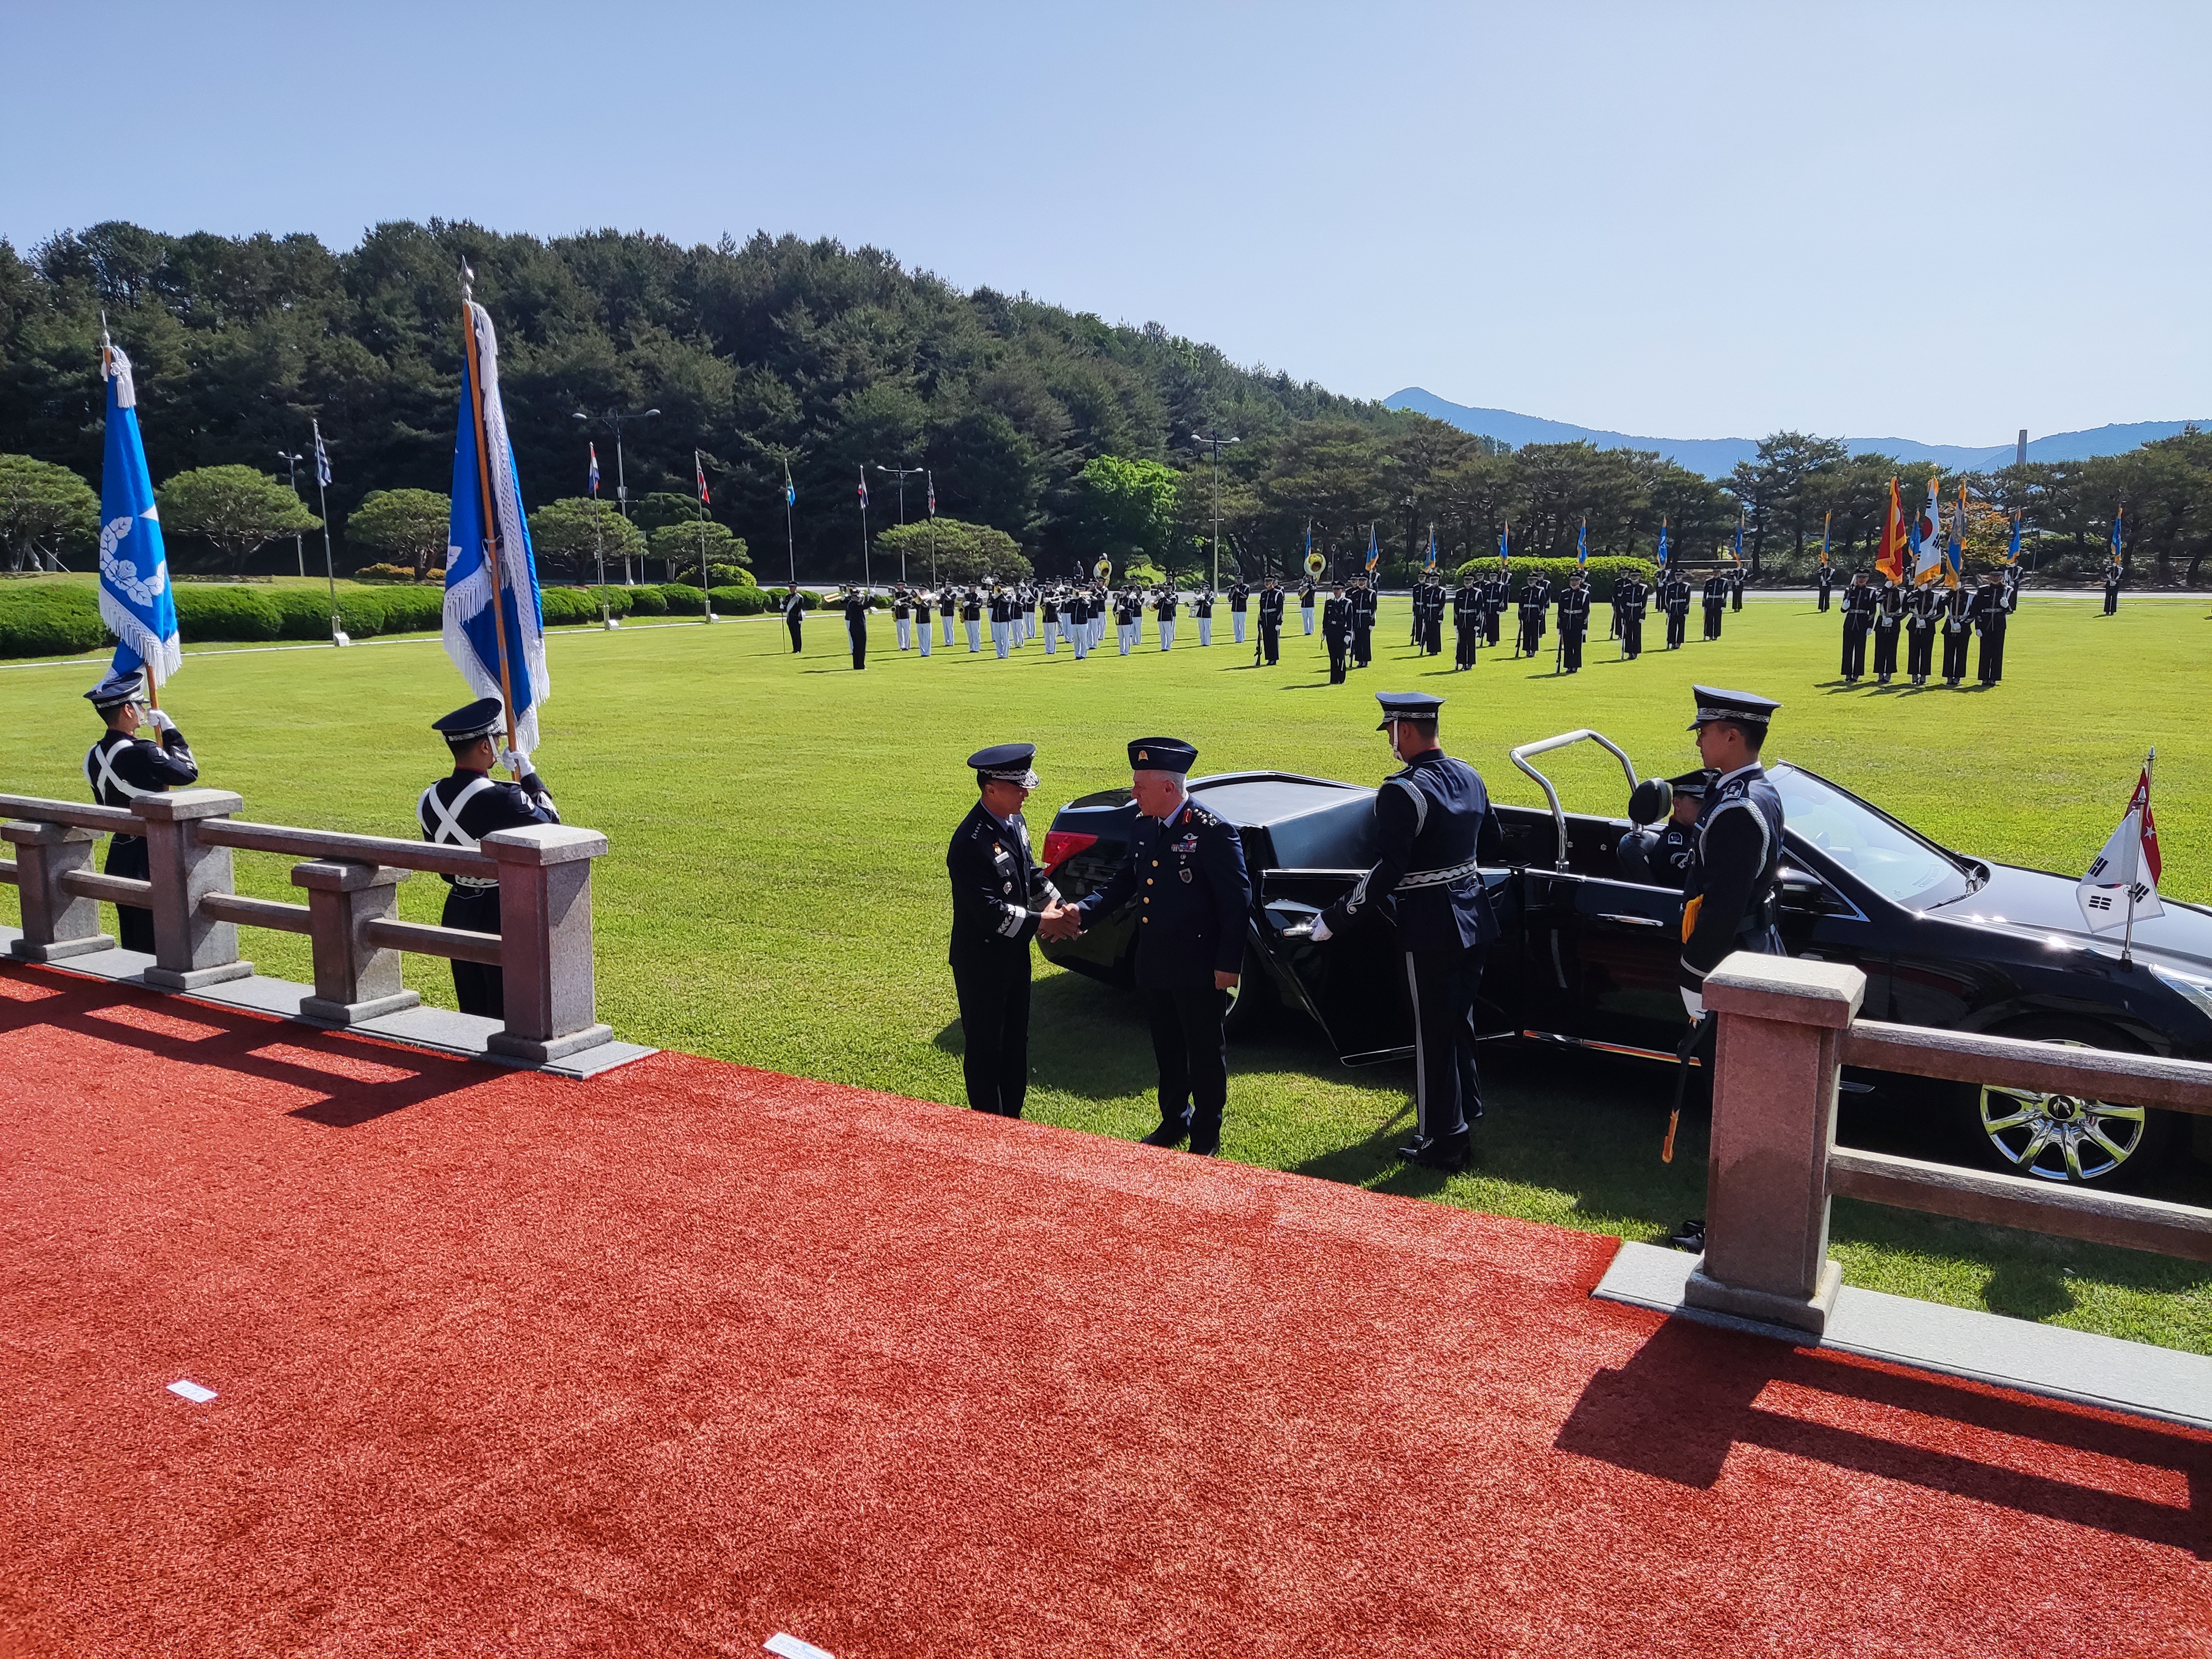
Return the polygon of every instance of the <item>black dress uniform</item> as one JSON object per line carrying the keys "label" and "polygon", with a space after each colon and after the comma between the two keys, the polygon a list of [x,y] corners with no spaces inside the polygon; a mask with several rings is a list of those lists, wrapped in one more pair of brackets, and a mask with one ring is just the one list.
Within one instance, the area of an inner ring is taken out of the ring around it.
{"label": "black dress uniform", "polygon": [[1729,582],[1726,576],[1716,571],[1705,583],[1702,589],[1704,623],[1703,639],[1709,641],[1722,638],[1723,621],[1729,592]]}
{"label": "black dress uniform", "polygon": [[1729,574],[1729,610],[1738,612],[1741,611],[1746,582],[1746,573],[1739,562]]}
{"label": "black dress uniform", "polygon": [[[1756,761],[1713,781],[1695,827],[1686,875],[1680,984],[1693,1016],[1701,1010],[1705,977],[1735,951],[1785,955],[1772,915],[1772,896],[1783,851],[1784,811],[1780,797]],[[1711,720],[1727,720],[1765,729],[1779,704],[1747,694],[1693,686],[1698,706],[1692,730]]]}
{"label": "black dress uniform", "polygon": [[[945,858],[954,905],[949,954],[964,1037],[963,1073],[969,1103],[975,1110],[1011,1117],[1022,1116],[1026,1089],[1031,975],[1030,945],[1045,908],[1059,902],[1060,895],[1035,863],[1025,822],[1020,814],[1001,822],[978,801],[955,831]],[[979,786],[995,779],[1035,787],[1034,744],[1018,744],[992,747],[969,757]]]}
{"label": "black dress uniform", "polygon": [[1660,596],[1667,618],[1667,649],[1680,648],[1685,642],[1687,615],[1692,591],[1687,580],[1676,574],[1669,574],[1661,585]]}
{"label": "black dress uniform", "polygon": [[[1086,921],[1136,898],[1139,901],[1134,979],[1146,1007],[1159,1074],[1160,1127],[1146,1138],[1148,1144],[1172,1146],[1188,1136],[1192,1152],[1207,1156],[1218,1151],[1226,1097],[1225,997],[1215,984],[1215,973],[1238,973],[1243,966],[1250,899],[1241,839],[1234,828],[1188,799],[1165,821],[1139,815],[1122,870],[1078,906]],[[1188,772],[1197,751],[1179,739],[1139,738],[1128,745],[1132,769]]]}
{"label": "black dress uniform", "polygon": [[857,592],[848,593],[843,606],[852,655],[852,665],[856,670],[865,670],[867,643],[867,604],[866,596]]}
{"label": "black dress uniform", "polygon": [[1967,670],[1968,642],[1972,632],[1972,612],[1973,593],[1963,586],[1949,589],[1943,597],[1942,607],[1942,629],[1943,646],[1942,675],[1947,684],[1955,687],[1960,684]]}
{"label": "black dress uniform", "polygon": [[1233,643],[1243,644],[1245,637],[1245,621],[1250,593],[1249,585],[1240,577],[1228,591],[1227,597],[1232,621]]}
{"label": "black dress uniform", "polygon": [[1441,655],[1443,617],[1446,601],[1445,591],[1441,582],[1432,580],[1425,584],[1426,608],[1421,642],[1425,654]]}
{"label": "black dress uniform", "polygon": [[[134,799],[198,781],[198,764],[180,730],[170,724],[160,730],[158,742],[110,729],[88,751],[83,767],[94,803],[127,810]],[[143,671],[118,675],[112,673],[85,696],[105,720],[127,702],[141,702],[145,697]],[[106,874],[143,880],[149,878],[150,866],[146,840],[142,835],[112,835],[104,867]],[[151,912],[143,907],[117,905],[118,944],[125,950],[152,954],[156,947]]]}
{"label": "black dress uniform", "polygon": [[[429,786],[418,799],[418,822],[426,842],[474,850],[485,835],[532,824],[558,824],[559,814],[535,770],[527,771],[518,784],[457,765],[450,776]],[[499,883],[495,878],[445,875],[449,890],[440,920],[442,926],[495,935],[501,932]],[[503,973],[499,967],[453,959],[451,967],[460,1012],[503,1019]],[[449,744],[463,744],[497,733],[503,724],[503,707],[498,698],[489,696],[432,723]]]}
{"label": "black dress uniform", "polygon": [[1360,668],[1371,665],[1372,629],[1377,605],[1377,595],[1364,577],[1357,581],[1347,598],[1352,606],[1352,639],[1350,658],[1352,666]]}
{"label": "black dress uniform", "polygon": [[1894,580],[1887,582],[1875,594],[1874,620],[1874,668],[1879,684],[1888,684],[1896,672],[1899,630],[1905,608],[1905,596],[1902,589]]}
{"label": "black dress uniform", "polygon": [[1863,572],[1856,573],[1844,593],[1842,632],[1841,676],[1847,684],[1856,683],[1864,673],[1867,637],[1874,620],[1877,602],[1876,592],[1863,581]]}
{"label": "black dress uniform", "polygon": [[1452,597],[1455,647],[1455,668],[1461,671],[1475,665],[1483,623],[1483,598],[1481,587],[1471,577],[1464,578]]}
{"label": "black dress uniform", "polygon": [[1831,592],[1834,578],[1833,569],[1824,562],[1818,572],[1818,610],[1824,613],[1829,611],[1831,605]]}
{"label": "black dress uniform", "polygon": [[1942,596],[1934,586],[1921,586],[1911,593],[1906,621],[1907,638],[1907,672],[1912,685],[1924,685],[1932,671],[1933,648],[1939,613],[1942,608]]}
{"label": "black dress uniform", "polygon": [[1259,597],[1258,623],[1266,662],[1272,666],[1279,662],[1279,639],[1285,606],[1285,593],[1271,579]]}
{"label": "black dress uniform", "polygon": [[1620,578],[1614,590],[1616,608],[1620,620],[1621,653],[1624,659],[1634,659],[1641,655],[1643,627],[1650,590],[1641,579],[1632,574]]}
{"label": "black dress uniform", "polygon": [[782,612],[787,627],[792,653],[796,653],[801,650],[802,628],[805,608],[802,592],[794,586],[789,592]]}
{"label": "black dress uniform", "polygon": [[1534,656],[1544,632],[1549,599],[1548,584],[1538,578],[1531,578],[1524,583],[1518,597],[1516,656]]}
{"label": "black dress uniform", "polygon": [[2103,615],[2116,615],[2122,583],[2122,574],[2119,566],[2109,565],[2106,570],[2103,582],[2104,596]]}
{"label": "black dress uniform", "polygon": [[1589,623],[1590,596],[1579,577],[1575,577],[1558,598],[1558,613],[1562,672],[1571,674],[1579,672]]}
{"label": "black dress uniform", "polygon": [[1320,626],[1328,655],[1330,683],[1336,685],[1346,683],[1352,631],[1352,605],[1342,594],[1332,590],[1322,603]]}
{"label": "black dress uniform", "polygon": [[[1377,861],[1351,892],[1322,915],[1314,936],[1323,940],[1375,915],[1395,921],[1415,1020],[1416,1136],[1400,1156],[1429,1166],[1458,1170],[1467,1164],[1469,1122],[1482,1115],[1473,1011],[1486,949],[1500,930],[1477,866],[1503,862],[1502,835],[1480,775],[1465,763],[1431,749],[1411,760],[1377,790],[1374,803]],[[1443,699],[1421,694],[1378,694],[1386,728],[1401,719],[1433,726]]]}
{"label": "black dress uniform", "polygon": [[2008,614],[2003,591],[1994,575],[1974,595],[1968,611],[1980,640],[1976,664],[1978,678],[1983,684],[1996,684],[2001,682]]}
{"label": "black dress uniform", "polygon": [[1510,601],[1510,579],[1503,569],[1485,584],[1486,598],[1485,635],[1485,644],[1495,647],[1500,641],[1503,618]]}
{"label": "black dress uniform", "polygon": [[[1630,880],[1681,890],[1686,883],[1695,834],[1695,820],[1686,823],[1672,816],[1657,825],[1630,830],[1617,846],[1615,856]],[[1701,769],[1668,780],[1674,803],[1692,802],[1702,810],[1711,776]]]}

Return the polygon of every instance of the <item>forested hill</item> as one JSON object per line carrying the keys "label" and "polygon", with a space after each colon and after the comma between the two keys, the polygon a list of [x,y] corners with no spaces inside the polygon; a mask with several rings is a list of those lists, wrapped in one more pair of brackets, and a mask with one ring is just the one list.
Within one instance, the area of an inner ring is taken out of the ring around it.
{"label": "forested hill", "polygon": [[[501,380],[530,505],[584,491],[586,436],[598,443],[606,496],[617,485],[612,430],[574,420],[574,412],[659,409],[658,417],[626,424],[623,457],[632,499],[659,489],[691,495],[693,450],[702,451],[717,517],[749,539],[763,567],[784,565],[783,463],[792,466],[800,569],[828,575],[860,566],[856,486],[863,463],[933,468],[941,514],[999,527],[1045,551],[1068,538],[1081,466],[1101,454],[1191,465],[1195,427],[1259,438],[1322,416],[1393,428],[1412,418],[1231,362],[1213,347],[982,288],[967,295],[878,251],[784,236],[685,248],[659,236],[607,232],[546,240],[436,221],[378,225],[355,250],[334,252],[312,236],[167,236],[118,222],[58,237],[25,256],[0,241],[0,451],[30,454],[97,480],[101,437],[96,349],[101,310],[137,366],[142,422],[155,479],[222,462],[270,470],[278,452],[307,448],[310,416],[319,416],[334,467],[333,520],[377,489],[448,487],[461,355],[457,268],[465,256],[501,335]],[[896,522],[897,488],[871,471],[872,526]],[[921,479],[908,483],[907,514],[922,514]]]}

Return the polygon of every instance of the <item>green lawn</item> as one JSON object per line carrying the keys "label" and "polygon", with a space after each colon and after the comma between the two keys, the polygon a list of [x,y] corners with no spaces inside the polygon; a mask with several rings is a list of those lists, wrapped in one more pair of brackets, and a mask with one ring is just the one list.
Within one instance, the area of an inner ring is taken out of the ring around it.
{"label": "green lawn", "polygon": [[[1124,739],[1163,732],[1195,742],[1203,771],[1271,766],[1371,781],[1389,768],[1370,693],[1414,687],[1449,695],[1443,734],[1507,801],[1541,800],[1504,758],[1510,744],[1586,725],[1621,741],[1647,775],[1695,763],[1686,724],[1692,678],[1784,700],[1772,749],[1864,792],[1942,841],[2008,860],[2078,871],[2112,828],[2146,747],[2156,743],[2167,890],[2212,898],[2200,657],[2212,636],[2203,601],[2135,602],[2108,620],[2088,596],[2028,601],[2012,627],[2006,684],[1992,691],[1835,686],[1837,619],[1795,598],[1753,599],[1719,642],[1617,665],[1609,642],[1571,680],[1497,652],[1462,676],[1407,652],[1402,608],[1385,608],[1375,668],[1331,689],[1319,642],[1291,630],[1281,669],[1256,671],[1225,639],[1202,651],[1187,619],[1173,653],[1057,655],[897,654],[879,617],[868,672],[850,672],[838,623],[816,619],[796,659],[773,620],[556,632],[540,765],[568,819],[609,833],[596,898],[601,1012],[625,1038],[952,1103],[962,1098],[941,856],[950,829],[974,797],[963,757],[988,743],[1021,738],[1040,744],[1036,829],[1066,798],[1125,781]],[[1226,1153],[1240,1159],[1593,1231],[1650,1238],[1702,1208],[1701,1137],[1692,1130],[1671,1169],[1656,1162],[1670,1079],[1582,1058],[1498,1053],[1487,1062],[1491,1107],[1474,1173],[1447,1181],[1402,1170],[1387,1155],[1407,1124],[1405,1067],[1347,1070],[1299,1032],[1235,1053]],[[428,721],[464,700],[464,688],[434,642],[194,654],[164,699],[195,744],[210,783],[239,789],[254,818],[410,835],[415,795],[445,769]],[[2212,1352],[2212,1274],[2181,1263],[1839,1203],[1835,1247],[1850,1283]],[[1149,1047],[1131,999],[1040,965],[1031,1115],[1085,1130],[1129,1136],[1151,1126]],[[0,667],[8,791],[77,797],[94,720],[78,695],[98,674],[82,664]],[[1554,757],[1568,806],[1618,811],[1620,776],[1600,751]],[[266,972],[306,978],[304,940],[252,932],[248,951]],[[240,855],[242,889],[289,896],[282,860]],[[410,983],[450,1006],[443,963],[410,957]],[[441,888],[425,877],[403,889],[404,915],[434,920]],[[2201,1164],[2162,1191],[2203,1203],[2212,1191]],[[865,1123],[824,1124],[824,1157]]]}

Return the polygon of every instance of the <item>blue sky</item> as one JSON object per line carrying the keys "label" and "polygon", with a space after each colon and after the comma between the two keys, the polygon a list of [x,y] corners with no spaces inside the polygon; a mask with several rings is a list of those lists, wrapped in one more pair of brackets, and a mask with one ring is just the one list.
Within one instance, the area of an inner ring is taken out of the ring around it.
{"label": "blue sky", "polygon": [[67,6],[0,0],[9,88],[0,104],[0,231],[25,250],[57,230],[119,216],[165,230],[309,230],[343,247],[380,219],[442,216],[548,234],[609,224],[698,241],[764,228],[876,245],[964,287],[987,283],[1213,342],[1233,356],[1367,397],[1419,383],[1452,400],[1668,437],[1756,434],[1777,428],[1978,444],[2118,421],[2199,416],[2212,408],[2212,308],[2204,304],[2212,203],[2203,174],[2212,5],[945,5],[448,4]]}

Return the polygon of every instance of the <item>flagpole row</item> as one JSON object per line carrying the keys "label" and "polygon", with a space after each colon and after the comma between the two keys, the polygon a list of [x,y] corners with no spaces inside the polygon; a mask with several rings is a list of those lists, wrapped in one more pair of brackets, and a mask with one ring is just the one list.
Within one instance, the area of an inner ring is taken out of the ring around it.
{"label": "flagpole row", "polygon": [[472,276],[465,263],[462,268],[465,364],[470,383],[483,547],[492,571],[493,606],[507,750],[515,751],[516,729],[506,622],[506,589],[489,473],[489,450],[484,425],[484,397],[471,285]]}

